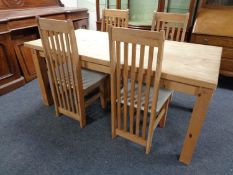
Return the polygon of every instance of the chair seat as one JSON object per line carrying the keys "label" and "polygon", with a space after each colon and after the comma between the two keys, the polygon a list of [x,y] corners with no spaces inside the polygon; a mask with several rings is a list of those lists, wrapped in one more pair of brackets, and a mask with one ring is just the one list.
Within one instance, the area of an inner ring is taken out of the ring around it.
{"label": "chair seat", "polygon": [[[90,91],[94,89],[96,87],[98,87],[99,83],[106,78],[107,75],[103,73],[98,72],[85,69],[83,69],[81,70],[82,76],[82,81],[84,93],[86,94]],[[66,86],[68,87],[69,85],[68,81],[67,83],[68,77],[69,76],[65,73]],[[67,67],[65,66],[63,66],[64,73],[65,72],[67,72]],[[73,87],[73,83],[70,77],[70,83],[72,89]],[[55,68],[57,76],[58,78],[58,70],[56,69]],[[59,69],[63,68],[60,66],[59,65]],[[58,84],[60,84],[59,80],[57,80],[58,82]],[[64,81],[62,81],[63,86],[64,85]]]}
{"label": "chair seat", "polygon": [[[159,113],[163,106],[172,94],[173,92],[174,91],[163,88],[161,88],[159,89],[158,98],[156,110],[156,113]],[[141,110],[144,110],[145,98],[145,92],[146,88],[145,84],[142,88],[141,101]],[[135,83],[134,96],[134,107],[137,108],[137,99],[139,91],[137,83]],[[150,114],[152,106],[153,92],[153,87],[150,87],[149,102],[148,111]],[[130,107],[130,97],[131,93],[130,86],[130,82],[128,82],[128,90],[127,103]],[[121,103],[124,103],[124,98],[123,94],[124,90],[122,87],[121,94]]]}
{"label": "chair seat", "polygon": [[103,73],[93,71],[85,69],[83,69],[81,70],[82,74],[82,78],[83,86],[84,91],[86,91],[91,88],[95,85],[97,84],[106,78],[107,75]]}

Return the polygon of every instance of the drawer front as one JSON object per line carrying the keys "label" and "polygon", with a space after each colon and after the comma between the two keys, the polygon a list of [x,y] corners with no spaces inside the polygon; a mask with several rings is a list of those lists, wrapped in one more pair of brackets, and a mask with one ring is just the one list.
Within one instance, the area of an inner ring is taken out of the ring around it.
{"label": "drawer front", "polygon": [[[18,20],[13,20],[9,22],[8,27],[10,30],[14,30],[19,29],[26,28],[34,26],[37,26],[37,23],[35,18],[33,17],[34,18],[30,18]],[[63,14],[59,14],[61,15],[55,15],[45,16],[41,16],[43,17],[53,19],[58,19],[63,20],[65,19],[65,15]]]}
{"label": "drawer front", "polygon": [[233,38],[229,37],[213,36],[206,35],[202,35],[192,34],[192,38],[191,40],[192,42],[201,44],[210,45],[226,47],[230,47],[232,46],[233,48]]}
{"label": "drawer front", "polygon": [[221,63],[220,69],[221,71],[225,71],[232,72],[233,74],[233,60],[225,58],[222,58]]}
{"label": "drawer front", "polygon": [[61,20],[65,20],[65,15],[63,14],[59,14],[61,15],[54,15],[46,16],[46,18],[54,19]]}
{"label": "drawer front", "polygon": [[8,24],[8,28],[11,30],[24,28],[34,26],[36,26],[36,22],[35,18],[27,18],[29,19],[16,20],[10,21]]}
{"label": "drawer front", "polygon": [[69,13],[66,14],[66,19],[77,20],[87,19],[89,16],[89,14],[85,11],[81,12]]}
{"label": "drawer front", "polygon": [[222,57],[224,58],[228,58],[233,60],[233,48],[223,48]]}

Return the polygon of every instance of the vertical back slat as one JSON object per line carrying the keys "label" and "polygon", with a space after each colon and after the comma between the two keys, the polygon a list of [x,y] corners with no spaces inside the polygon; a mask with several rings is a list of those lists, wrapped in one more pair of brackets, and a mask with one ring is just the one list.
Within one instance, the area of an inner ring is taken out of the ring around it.
{"label": "vertical back slat", "polygon": [[134,122],[134,102],[135,86],[136,70],[136,44],[132,44],[132,58],[131,62],[130,79],[130,134],[133,134]]}
{"label": "vertical back slat", "polygon": [[136,135],[139,136],[140,125],[140,121],[141,105],[142,90],[143,84],[143,76],[144,64],[144,60],[145,46],[143,45],[141,45],[140,52],[139,70],[138,73],[138,79],[137,83],[138,87],[137,101],[137,105],[136,120]]}
{"label": "vertical back slat", "polygon": [[59,66],[57,69],[59,73],[60,71],[60,79],[61,77],[60,87],[62,87],[62,95],[64,99],[64,104],[65,104],[64,108],[67,109],[68,107],[68,97],[67,93],[66,80],[64,72],[64,68],[63,65],[67,63],[63,62],[61,48],[61,40],[59,38],[59,34],[57,31],[55,34],[55,38],[57,49],[57,55]]}
{"label": "vertical back slat", "polygon": [[109,19],[109,17],[106,17],[105,25],[106,31],[108,31]]}
{"label": "vertical back slat", "polygon": [[70,68],[69,66],[70,71],[69,71],[71,79],[70,85],[70,87],[72,83],[72,90],[70,90],[74,92],[72,94],[72,98],[74,98],[74,102],[76,103],[73,103],[75,111],[77,114],[79,111],[78,106],[77,91],[75,84],[74,70],[74,66],[72,66],[76,63],[74,63],[71,55],[72,55],[71,50],[71,48],[69,44],[70,43],[69,34],[65,34],[65,39],[67,51],[67,55],[70,62]]}
{"label": "vertical back slat", "polygon": [[147,119],[149,103],[150,92],[151,82],[152,70],[152,66],[154,54],[154,49],[153,47],[149,47],[148,64],[146,74],[146,83],[145,94],[144,92],[145,96],[145,100],[144,107],[143,118],[142,135],[143,139],[147,138],[146,137],[146,133]]}
{"label": "vertical back slat", "polygon": [[120,26],[124,27],[123,26],[122,20],[123,22],[122,18],[117,18],[117,27],[122,27]]}
{"label": "vertical back slat", "polygon": [[179,41],[180,40],[181,28],[182,27],[178,26],[176,36],[176,41]]}
{"label": "vertical back slat", "polygon": [[65,91],[68,108],[69,112],[71,110],[72,112],[71,105],[73,103],[73,99],[70,98],[70,83],[69,68],[68,66],[69,62],[67,58],[65,46],[64,37],[63,33],[61,33],[60,32],[59,37],[61,44],[61,48],[62,62],[64,63],[63,66],[64,76],[65,80],[64,84],[65,88]]}
{"label": "vertical back slat", "polygon": [[[86,115],[84,113],[84,96],[83,92],[82,77],[81,67],[80,60],[78,57],[78,50],[76,42],[75,34],[74,31],[71,31],[69,35],[71,46],[71,60],[73,61],[73,65],[76,65],[73,68],[74,81],[74,85],[73,85],[75,88],[77,96],[77,101],[78,101],[77,105],[77,110],[78,110],[80,115],[82,116]],[[85,117],[83,117],[81,123],[85,123],[87,121],[83,121],[87,118]]]}
{"label": "vertical back slat", "polygon": [[126,19],[125,18],[121,18],[120,22],[120,26],[118,27],[122,26],[123,27],[127,27],[126,23]]}
{"label": "vertical back slat", "polygon": [[[61,79],[60,71],[59,70],[59,65],[60,67],[58,60],[57,49],[56,47],[58,46],[55,46],[55,42],[54,38],[55,36],[54,32],[49,31],[49,35],[51,43],[52,48],[51,51],[52,51],[51,53],[53,54],[52,58],[55,64],[55,66],[54,73],[56,74],[54,74],[56,78],[59,82],[60,84],[62,80]],[[58,88],[58,92],[57,92],[58,94],[61,98],[61,106],[64,107],[65,107],[64,100],[64,96],[62,92],[63,92],[63,87],[59,85]],[[56,69],[57,71],[56,73],[55,71]]]}
{"label": "vertical back slat", "polygon": [[116,74],[117,88],[116,86],[117,90],[117,112],[118,124],[118,128],[121,129],[121,58],[120,60],[121,55],[119,54],[121,53],[120,49],[121,51],[120,46],[120,42],[116,42],[116,51],[117,65],[116,69],[118,70],[116,72],[117,76]]}
{"label": "vertical back slat", "polygon": [[170,30],[169,23],[166,28],[166,30],[165,39],[168,40],[169,38],[169,34]]}
{"label": "vertical back slat", "polygon": [[116,20],[116,27],[120,27],[121,18],[115,18]]}
{"label": "vertical back slat", "polygon": [[172,26],[171,39],[172,40],[174,40],[175,28],[175,26]]}
{"label": "vertical back slat", "polygon": [[[123,88],[124,86],[124,102],[126,102],[128,98],[128,43],[124,43],[124,71],[123,75],[124,83]],[[126,103],[124,103],[124,131],[128,130],[127,129],[128,111],[128,104]]]}
{"label": "vertical back slat", "polygon": [[163,21],[160,22],[162,23],[161,30],[164,30],[165,22]]}
{"label": "vertical back slat", "polygon": [[154,24],[157,24],[156,29],[156,31],[159,31],[161,26],[161,21],[159,20]]}

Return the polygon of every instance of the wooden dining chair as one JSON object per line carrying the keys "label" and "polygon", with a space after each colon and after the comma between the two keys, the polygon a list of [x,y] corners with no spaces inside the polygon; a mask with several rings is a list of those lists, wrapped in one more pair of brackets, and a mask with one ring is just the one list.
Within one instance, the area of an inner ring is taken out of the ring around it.
{"label": "wooden dining chair", "polygon": [[110,9],[103,9],[102,16],[101,31],[106,32],[108,31],[109,24],[111,26],[119,27],[123,27],[127,28],[128,26],[129,10]]}
{"label": "wooden dining chair", "polygon": [[132,141],[146,147],[146,153],[150,152],[153,134],[156,127],[159,124],[163,125],[165,121],[172,92],[166,89],[160,88],[160,82],[164,44],[164,31],[156,32],[113,27],[109,29],[109,33],[111,68],[111,97],[112,119],[112,134],[113,138],[117,135]]}
{"label": "wooden dining chair", "polygon": [[185,39],[185,36],[188,22],[189,18],[189,13],[184,14],[176,13],[155,12],[154,12],[152,23],[152,27],[151,29],[152,31],[157,30],[155,31],[165,30],[165,39],[168,40],[181,41],[182,43]]}
{"label": "wooden dining chair", "polygon": [[[82,128],[86,125],[86,121],[85,108],[100,97],[102,107],[105,108],[105,97],[104,86],[106,75],[101,73],[94,72],[89,70],[81,69],[81,62],[80,57],[78,51],[74,29],[72,21],[65,21],[49,19],[38,18],[38,26],[43,46],[45,53],[50,83],[51,88],[55,106],[56,115],[63,114],[72,118],[76,120],[80,121],[80,127]],[[96,93],[92,92],[96,90]],[[90,95],[92,93],[95,95]]]}

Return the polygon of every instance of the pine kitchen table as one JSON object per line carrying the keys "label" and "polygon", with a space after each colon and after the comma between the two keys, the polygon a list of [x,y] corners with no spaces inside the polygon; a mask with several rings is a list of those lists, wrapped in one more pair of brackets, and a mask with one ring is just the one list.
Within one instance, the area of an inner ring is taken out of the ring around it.
{"label": "pine kitchen table", "polygon": [[[179,160],[187,165],[191,162],[193,153],[198,140],[211,98],[217,86],[222,49],[221,47],[211,46],[180,42],[170,41],[165,41],[164,48],[164,54],[161,79],[161,85],[164,87],[187,94],[195,96],[196,98],[192,114],[189,123]],[[109,54],[109,48],[108,33],[103,32],[80,29],[75,31],[79,52],[83,67],[89,69],[110,74],[111,70]],[[31,48],[39,85],[41,91],[44,104],[49,105],[53,103],[51,92],[49,84],[45,59],[42,44],[40,39],[31,41],[25,43],[26,47]]]}

